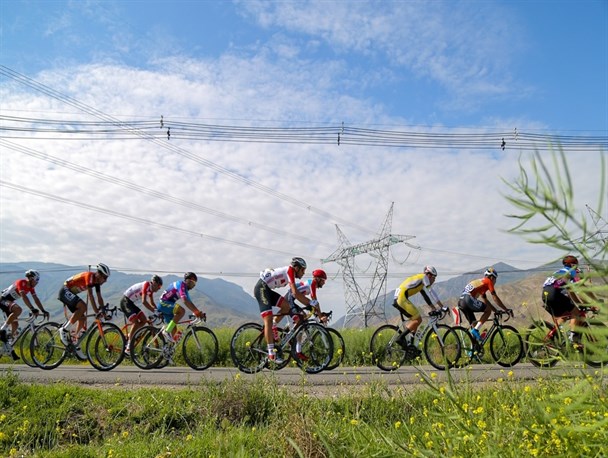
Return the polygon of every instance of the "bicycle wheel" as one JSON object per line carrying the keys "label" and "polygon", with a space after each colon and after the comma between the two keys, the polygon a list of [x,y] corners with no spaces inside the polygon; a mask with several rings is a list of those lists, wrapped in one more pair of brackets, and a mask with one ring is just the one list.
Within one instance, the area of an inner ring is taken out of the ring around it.
{"label": "bicycle wheel", "polygon": [[160,330],[152,326],[145,326],[141,328],[132,336],[130,344],[130,351],[131,359],[136,366],[142,369],[147,370],[155,368],[159,366],[163,360],[163,349],[165,345],[165,341]]}
{"label": "bicycle wheel", "polygon": [[397,326],[387,324],[379,327],[372,336],[370,343],[370,351],[372,355],[372,360],[379,369],[386,371],[393,371],[397,369],[404,363],[406,355],[405,351],[396,341],[399,334],[399,330]]}
{"label": "bicycle wheel", "polygon": [[333,357],[328,365],[325,370],[332,370],[338,367],[342,362],[345,356],[345,345],[344,340],[340,333],[336,329],[332,328],[326,328],[326,329],[332,338],[333,344]]}
{"label": "bicycle wheel", "polygon": [[442,370],[453,367],[459,360],[461,350],[459,336],[454,332],[450,326],[442,324],[436,325],[437,330],[430,328],[424,338],[423,351],[428,362],[437,369]]}
{"label": "bicycle wheel", "polygon": [[184,337],[182,349],[183,355],[186,362],[190,367],[196,370],[204,370],[213,365],[217,358],[218,354],[218,341],[213,331],[206,327],[202,326],[198,326],[189,328]]}
{"label": "bicycle wheel", "polygon": [[[291,346],[291,355],[301,369],[310,374],[315,374],[320,372],[326,368],[330,362],[333,356],[333,342],[331,337],[325,327],[317,323],[312,322],[308,322],[303,324],[294,336],[294,340]],[[301,347],[301,351],[297,353],[297,347]],[[294,343],[299,341],[299,344]]]}
{"label": "bicycle wheel", "polygon": [[532,325],[527,330],[525,338],[525,350],[528,361],[538,367],[551,367],[555,365],[560,358],[562,353],[560,341],[558,333],[552,334],[551,338],[549,333],[553,330],[554,325],[550,323],[542,321],[534,321]]}
{"label": "bicycle wheel", "polygon": [[461,349],[460,356],[456,362],[454,367],[464,367],[470,364],[474,361],[480,361],[477,357],[477,347],[468,329],[464,327],[460,326],[451,327],[458,337]]}
{"label": "bicycle wheel", "polygon": [[236,367],[243,372],[251,374],[261,371],[266,366],[267,354],[264,336],[262,330],[262,324],[253,323],[247,323],[239,327],[235,332],[231,340],[230,349],[232,359]]}
{"label": "bicycle wheel", "polygon": [[65,359],[68,353],[65,345],[61,342],[59,330],[60,325],[56,323],[46,323],[35,329],[30,342],[30,352],[32,359],[37,366],[45,370],[50,370],[59,366]]}
{"label": "bicycle wheel", "polygon": [[38,367],[33,360],[31,354],[30,348],[33,332],[29,327],[23,331],[19,338],[18,346],[15,344],[14,348],[23,362],[30,367]]}
{"label": "bicycle wheel", "polygon": [[514,327],[507,325],[502,325],[497,328],[490,338],[489,343],[491,355],[497,364],[504,367],[512,367],[520,361],[524,353],[524,347],[523,340],[520,334]]}
{"label": "bicycle wheel", "polygon": [[121,363],[124,357],[124,353],[126,341],[122,332],[118,326],[112,323],[107,322],[102,324],[102,333],[97,326],[96,326],[89,335],[86,344],[86,355],[91,365],[96,369],[102,371],[108,371],[113,369]]}
{"label": "bicycle wheel", "polygon": [[601,322],[593,321],[587,324],[581,335],[581,343],[583,346],[583,358],[586,363],[593,367],[600,367],[608,365],[608,327]]}

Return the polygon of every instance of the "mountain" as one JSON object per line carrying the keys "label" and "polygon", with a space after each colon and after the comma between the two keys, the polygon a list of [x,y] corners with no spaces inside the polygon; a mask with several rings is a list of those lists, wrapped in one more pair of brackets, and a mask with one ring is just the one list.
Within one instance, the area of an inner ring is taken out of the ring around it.
{"label": "mountain", "polygon": [[[207,314],[207,321],[210,327],[235,327],[247,321],[260,321],[258,304],[253,297],[236,284],[220,279],[210,279],[199,277],[196,288],[190,291],[192,301]],[[29,269],[39,270],[42,279],[36,289],[38,296],[54,321],[61,321],[65,320],[63,306],[57,299],[57,294],[64,281],[72,275],[87,270],[88,266],[69,266],[58,264],[34,262],[22,262],[18,263],[0,263],[0,288],[4,289],[18,278],[24,278],[24,272]],[[108,281],[101,288],[103,299],[112,306],[118,306],[124,291],[133,284],[149,279],[152,274],[129,274],[117,271],[113,271]],[[165,286],[182,278],[174,275],[162,276]],[[118,313],[117,325],[123,323],[122,313]],[[159,292],[155,296],[156,302],[160,296]],[[86,294],[79,295],[86,301]]]}

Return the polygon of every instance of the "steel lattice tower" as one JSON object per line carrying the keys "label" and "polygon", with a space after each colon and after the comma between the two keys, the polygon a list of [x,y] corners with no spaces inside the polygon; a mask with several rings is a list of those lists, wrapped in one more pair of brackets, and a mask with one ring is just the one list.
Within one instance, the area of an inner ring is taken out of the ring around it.
{"label": "steel lattice tower", "polygon": [[[388,271],[389,253],[390,246],[402,241],[413,248],[417,248],[405,242],[415,237],[410,235],[396,235],[391,233],[393,210],[393,203],[391,207],[376,239],[355,245],[351,245],[349,241],[337,225],[336,226],[339,245],[337,250],[327,258],[322,260],[322,263],[337,262],[342,270],[345,292],[346,315],[344,322],[344,326],[354,319],[360,319],[364,327],[368,326],[370,318],[377,317],[386,322],[384,303],[378,303],[379,296],[385,296]],[[360,285],[355,276],[355,255],[368,254],[376,260],[375,270],[370,283],[367,287]]]}

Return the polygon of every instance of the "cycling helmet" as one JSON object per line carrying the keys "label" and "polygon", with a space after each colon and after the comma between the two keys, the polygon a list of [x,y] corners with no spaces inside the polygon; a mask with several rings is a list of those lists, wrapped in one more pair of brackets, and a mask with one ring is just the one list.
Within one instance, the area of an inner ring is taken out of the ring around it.
{"label": "cycling helmet", "polygon": [[306,268],[307,266],[306,262],[303,258],[299,257],[294,257],[291,262],[291,266],[296,267],[300,266],[298,267]]}
{"label": "cycling helmet", "polygon": [[195,273],[191,272],[188,272],[184,274],[184,280],[193,279],[191,280],[198,281],[197,275]]}
{"label": "cycling helmet", "polygon": [[432,266],[425,266],[424,270],[424,274],[430,274],[435,277],[437,276],[437,270]]}
{"label": "cycling helmet", "polygon": [[578,260],[575,256],[569,255],[565,257],[564,257],[562,261],[563,265],[569,267],[576,265],[578,265]]}
{"label": "cycling helmet", "polygon": [[97,266],[97,272],[107,277],[111,276],[110,275],[110,270],[108,266],[102,263],[99,263]]}
{"label": "cycling helmet", "polygon": [[484,272],[484,276],[487,277],[497,279],[498,275],[497,271],[492,267],[490,267]]}
{"label": "cycling helmet", "polygon": [[163,284],[162,278],[160,276],[156,275],[152,275],[151,279],[151,283],[152,282],[158,285],[158,286],[162,286]]}
{"label": "cycling helmet", "polygon": [[326,280],[327,279],[327,275],[324,270],[320,269],[317,269],[312,272],[313,277],[318,277]]}
{"label": "cycling helmet", "polygon": [[25,272],[25,276],[29,278],[31,278],[38,282],[40,278],[40,275],[38,271],[34,270],[28,270]]}

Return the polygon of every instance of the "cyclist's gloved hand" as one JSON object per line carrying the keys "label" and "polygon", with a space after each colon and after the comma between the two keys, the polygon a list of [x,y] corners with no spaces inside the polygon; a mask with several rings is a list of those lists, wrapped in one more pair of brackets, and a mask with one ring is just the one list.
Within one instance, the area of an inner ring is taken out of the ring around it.
{"label": "cyclist's gloved hand", "polygon": [[31,310],[31,314],[35,316],[37,316],[39,314],[39,310],[35,308],[32,308]]}
{"label": "cyclist's gloved hand", "polygon": [[50,318],[50,313],[46,311],[43,312],[43,317],[45,320],[49,320]]}
{"label": "cyclist's gloved hand", "polygon": [[204,321],[206,321],[206,314],[198,310],[197,309],[194,313],[195,317]]}
{"label": "cyclist's gloved hand", "polygon": [[447,306],[445,306],[441,308],[441,312],[446,313],[450,310],[449,309]]}
{"label": "cyclist's gloved hand", "polygon": [[312,299],[309,301],[309,305],[312,307],[316,307],[319,304],[317,300]]}

